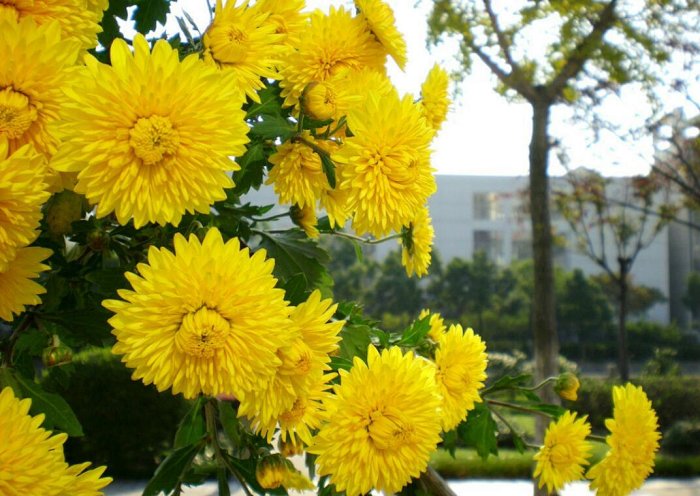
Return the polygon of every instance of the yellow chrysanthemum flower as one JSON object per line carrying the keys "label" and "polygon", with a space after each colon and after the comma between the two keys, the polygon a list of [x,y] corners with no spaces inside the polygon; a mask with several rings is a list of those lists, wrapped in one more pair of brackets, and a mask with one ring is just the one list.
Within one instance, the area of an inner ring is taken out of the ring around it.
{"label": "yellow chrysanthemum flower", "polygon": [[3,0],[0,4],[0,20],[5,19],[20,23],[24,18],[31,18],[38,24],[42,25],[55,21],[60,25],[61,35],[63,39],[73,38],[80,42],[81,47],[85,49],[97,47],[97,35],[101,30],[99,24],[102,18],[103,12],[107,6],[107,2],[92,0],[88,2],[84,0]]}
{"label": "yellow chrysanthemum flower", "polygon": [[447,329],[444,323],[444,319],[440,314],[436,312],[432,312],[428,309],[423,309],[420,313],[418,319],[422,319],[430,315],[429,323],[430,325],[430,330],[428,333],[428,335],[433,341],[438,342],[441,336],[445,333]]}
{"label": "yellow chrysanthemum flower", "polygon": [[[302,417],[308,413],[304,410],[311,407],[310,402],[319,401],[327,388],[325,384],[334,376],[324,374],[330,361],[330,354],[337,350],[339,337],[344,321],[330,321],[337,307],[330,299],[321,300],[321,292],[315,289],[306,301],[294,308],[290,316],[290,327],[296,336],[290,346],[278,350],[277,355],[281,361],[274,378],[265,389],[251,391],[241,402],[239,413],[253,419],[254,430],[271,439],[274,433],[274,428],[279,417],[284,440],[287,431],[293,431],[300,421],[305,424]],[[308,443],[311,438],[307,426],[303,440]]]}
{"label": "yellow chrysanthemum flower", "polygon": [[[343,228],[347,220],[351,217],[352,213],[349,206],[349,188],[343,188],[340,184],[336,183],[336,187],[332,189],[328,189],[322,192],[319,201],[320,206],[324,210],[328,217],[330,226],[337,228]],[[336,178],[341,175],[342,164],[336,164]]]}
{"label": "yellow chrysanthemum flower", "polygon": [[395,20],[393,10],[382,0],[355,0],[355,4],[360,12],[360,17],[365,20],[370,31],[377,39],[401,69],[404,69],[406,62],[406,44],[404,39],[395,26]]}
{"label": "yellow chrysanthemum flower", "polygon": [[440,397],[431,369],[423,359],[410,353],[405,354],[397,347],[382,351],[381,356],[374,346],[369,346],[367,364],[356,357],[350,371],[340,370],[341,383],[334,388],[335,394],[325,402],[329,420],[321,428],[308,451],[317,455],[318,475],[330,475],[330,480],[339,491],[345,491],[348,496],[355,496],[367,493],[374,488],[389,493],[396,492],[426,469],[430,453],[434,451],[440,438]]}
{"label": "yellow chrysanthemum flower", "polygon": [[117,314],[109,320],[117,340],[112,352],[125,355],[122,359],[129,368],[134,368],[133,378],[148,384],[153,383],[160,392],[171,387],[173,394],[182,393],[187,399],[202,394],[243,396],[247,391],[263,389],[271,379],[281,361],[276,354],[277,350],[289,345],[294,336],[289,330],[289,309],[283,290],[275,288],[277,281],[272,275],[273,261],[266,258],[265,250],[260,250],[251,256],[248,249],[241,249],[238,239],[234,238],[225,243],[218,229],[211,228],[201,243],[193,234],[188,240],[178,233],[174,239],[175,254],[164,248],[151,247],[148,254],[148,263],[137,266],[141,276],[131,273],[126,275],[134,290],[119,290],[119,296],[124,300],[106,300],[103,305]]}
{"label": "yellow chrysanthemum flower", "polygon": [[25,144],[30,143],[41,153],[48,156],[56,152],[59,140],[55,132],[49,125],[58,119],[59,109],[66,99],[62,89],[70,79],[70,68],[75,64],[80,48],[77,40],[61,40],[61,27],[56,21],[38,27],[33,18],[23,18],[19,23],[4,21],[0,18],[0,85],[0,137],[9,140],[10,154]]}
{"label": "yellow chrysanthemum flower", "polygon": [[430,124],[433,130],[437,132],[441,127],[446,118],[449,109],[450,101],[448,97],[449,76],[446,71],[436,64],[435,64],[428,74],[426,79],[421,88],[421,106],[425,117]]}
{"label": "yellow chrysanthemum flower", "polygon": [[548,492],[561,490],[566,483],[583,479],[584,466],[589,464],[590,452],[592,448],[591,443],[585,440],[592,430],[586,420],[586,416],[576,419],[576,413],[567,411],[556,421],[551,423],[545,434],[543,446],[534,457],[536,463],[534,477],[539,479],[539,488],[546,486]]}
{"label": "yellow chrysanthemum flower", "polygon": [[39,277],[40,273],[49,269],[47,265],[41,263],[52,254],[51,250],[38,247],[23,247],[16,249],[14,257],[4,269],[0,271],[0,320],[13,321],[13,314],[18,315],[24,311],[26,305],[36,305],[41,303],[40,295],[46,292],[45,288],[33,280]]}
{"label": "yellow chrysanthemum flower", "polygon": [[269,13],[269,16],[265,22],[274,25],[276,34],[282,35],[280,42],[285,44],[290,49],[294,48],[298,46],[301,35],[307,27],[308,15],[302,11],[305,7],[305,0],[257,0],[256,5],[261,11]]}
{"label": "yellow chrysanthemum flower", "polygon": [[321,158],[312,147],[317,147],[329,153],[337,149],[338,145],[332,141],[315,139],[308,131],[304,131],[300,140],[288,141],[278,146],[276,151],[268,160],[273,165],[266,184],[273,184],[275,191],[279,197],[280,203],[296,204],[300,207],[314,206],[322,191],[331,187],[323,170]]}
{"label": "yellow chrysanthemum flower", "polygon": [[610,449],[602,461],[592,467],[586,475],[592,480],[590,487],[595,490],[598,496],[625,496],[642,485],[644,481],[653,471],[655,454],[659,447],[658,420],[650,402],[641,387],[637,387],[628,383],[624,386],[613,386],[613,419],[607,419],[605,423],[611,434],[605,439]]}
{"label": "yellow chrysanthemum flower", "polygon": [[134,54],[123,40],[116,40],[111,47],[111,66],[102,64],[90,56],[77,84],[69,90],[70,101],[65,107],[61,129],[65,140],[50,165],[59,170],[79,172],[75,191],[86,195],[89,201],[96,204],[99,218],[114,211],[120,223],[125,224],[133,217],[136,229],[149,222],[178,224],[185,211],[209,213],[211,204],[226,197],[224,189],[234,185],[227,172],[240,168],[229,157],[244,154],[248,130],[241,107],[243,98],[234,79],[205,64],[194,54],[180,62],[178,53],[164,40],[158,40],[152,52],[144,37],[138,34],[134,40]]}
{"label": "yellow chrysanthemum flower", "polygon": [[409,277],[415,273],[419,278],[427,274],[431,259],[431,255],[434,235],[434,231],[429,213],[428,207],[424,206],[416,212],[416,216],[411,222],[398,242],[402,245],[402,263]]}
{"label": "yellow chrysanthemum flower", "polygon": [[470,328],[465,331],[458,325],[451,325],[448,331],[439,337],[437,349],[435,355],[435,371],[436,381],[443,399],[442,406],[442,428],[446,432],[457,426],[460,422],[466,418],[468,411],[473,409],[475,402],[482,402],[478,392],[483,386],[483,382],[486,378],[487,356],[485,350],[485,344],[477,334]]}
{"label": "yellow chrysanthemum flower", "polygon": [[569,372],[563,372],[558,377],[554,385],[554,389],[561,398],[571,401],[576,401],[578,397],[578,390],[580,386],[580,383],[577,377],[573,374]]}
{"label": "yellow chrysanthemum flower", "polygon": [[341,187],[349,190],[349,208],[354,211],[353,227],[357,233],[370,233],[377,237],[385,236],[393,230],[399,231],[413,220],[417,211],[425,205],[428,197],[437,190],[430,161],[430,143],[433,133],[409,94],[401,100],[395,90],[388,95],[370,94],[364,104],[353,110],[348,117],[348,125],[353,134],[333,156],[334,160],[343,165],[341,169]]}
{"label": "yellow chrysanthemum flower", "polygon": [[318,9],[310,15],[310,23],[302,34],[297,51],[289,55],[281,71],[282,96],[286,106],[296,106],[306,86],[314,82],[323,82],[345,71],[358,71],[364,68],[370,68],[383,72],[386,56],[381,46],[366,29],[364,20],[354,17],[344,8],[331,7],[328,16]]}
{"label": "yellow chrysanthemum flower", "polygon": [[31,145],[26,145],[11,155],[8,154],[8,141],[0,138],[0,270],[6,270],[9,262],[14,258],[16,249],[21,246],[26,246],[35,240],[38,235],[37,229],[42,216],[41,207],[51,195],[46,191],[47,185],[44,181],[46,173],[46,165],[45,158],[37,153]]}
{"label": "yellow chrysanthemum flower", "polygon": [[318,221],[315,208],[312,204],[301,208],[295,204],[291,209],[291,220],[302,229],[310,239],[318,239],[320,235],[317,225]]}
{"label": "yellow chrysanthemum flower", "polygon": [[249,98],[257,102],[261,101],[256,92],[264,87],[264,78],[277,79],[276,66],[283,50],[284,35],[276,33],[278,25],[267,20],[272,13],[260,5],[249,6],[247,0],[237,7],[237,0],[228,0],[224,6],[223,0],[217,0],[213,22],[207,29],[203,37],[204,59],[231,73],[237,84]]}
{"label": "yellow chrysanthemum flower", "polygon": [[360,102],[361,98],[357,95],[351,94],[347,91],[348,85],[346,76],[343,75],[320,82],[313,82],[308,85],[302,97],[302,108],[305,114],[314,119],[322,121],[330,119],[337,121],[343,116],[346,116],[352,106]]}
{"label": "yellow chrysanthemum flower", "polygon": [[278,417],[280,433],[280,438],[284,440],[298,439],[306,445],[312,444],[312,432],[321,426],[325,412],[323,401],[332,394],[328,391],[331,387],[330,382],[337,374],[319,374],[311,376],[305,391],[298,395],[291,407],[282,412]]}
{"label": "yellow chrysanthemum flower", "polygon": [[0,393],[0,467],[2,467],[0,479],[0,494],[11,496],[38,495],[47,496],[62,496],[68,494],[75,496],[95,496],[103,494],[100,490],[111,482],[111,478],[99,478],[106,468],[102,467],[84,472],[90,463],[70,466],[64,461],[63,444],[68,437],[63,433],[54,435],[40,426],[45,418],[43,414],[32,417],[29,413],[31,399],[17,399],[11,388],[5,387]]}

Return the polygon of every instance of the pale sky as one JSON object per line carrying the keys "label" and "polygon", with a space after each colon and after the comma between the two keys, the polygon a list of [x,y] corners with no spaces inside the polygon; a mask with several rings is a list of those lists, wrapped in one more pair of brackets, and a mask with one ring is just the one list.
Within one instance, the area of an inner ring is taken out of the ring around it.
{"label": "pale sky", "polygon": [[[529,105],[509,103],[493,90],[494,81],[488,70],[477,62],[472,72],[461,84],[459,96],[453,103],[446,122],[433,144],[433,165],[439,174],[494,175],[526,175],[528,171],[528,145],[531,127]],[[591,137],[586,128],[573,126],[566,117],[566,108],[554,112],[551,130],[567,150],[570,168],[583,166],[596,169],[607,175],[628,175],[648,172],[653,150],[651,140],[647,139],[630,144],[608,135],[598,143],[591,143]],[[394,10],[398,29],[406,39],[409,59],[404,73],[390,60],[388,70],[392,80],[400,92],[408,92],[419,95],[421,82],[436,61],[449,70],[457,67],[453,57],[456,47],[440,46],[429,51],[426,47],[427,17],[432,2],[424,1],[415,7],[415,0],[385,0]],[[608,115],[624,124],[641,122],[635,109],[643,108],[644,102],[638,91],[623,92],[623,98],[611,98],[605,109]],[[206,0],[180,0],[172,6],[166,27],[168,33],[179,31],[175,16],[181,16],[183,8],[204,31],[209,22]],[[352,6],[352,1],[334,0],[307,0],[308,9],[318,8],[327,9],[329,5]],[[562,174],[564,169],[552,153],[550,169],[552,175]]]}

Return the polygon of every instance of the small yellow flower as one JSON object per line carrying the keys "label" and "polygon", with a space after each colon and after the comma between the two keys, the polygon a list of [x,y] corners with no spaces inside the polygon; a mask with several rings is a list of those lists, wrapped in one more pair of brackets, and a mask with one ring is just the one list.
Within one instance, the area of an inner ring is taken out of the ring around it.
{"label": "small yellow flower", "polygon": [[318,239],[320,234],[316,226],[318,221],[316,214],[315,208],[311,205],[301,208],[295,205],[291,209],[291,217],[294,223],[301,227],[309,238]]}
{"label": "small yellow flower", "polygon": [[610,449],[602,461],[592,467],[586,476],[592,480],[590,486],[598,496],[625,496],[641,486],[646,478],[653,472],[655,454],[659,447],[658,418],[642,388],[628,383],[624,386],[614,386],[612,391],[614,407],[612,419],[607,419],[605,424],[611,434],[605,439]]}
{"label": "small yellow flower", "polygon": [[360,13],[360,17],[366,21],[369,30],[377,39],[388,53],[395,61],[400,68],[404,69],[406,62],[406,43],[402,36],[396,28],[394,14],[390,6],[382,0],[355,0],[355,3]]}
{"label": "small yellow flower", "polygon": [[312,82],[324,82],[342,73],[353,72],[368,68],[383,72],[386,56],[382,46],[366,28],[364,20],[354,17],[345,9],[332,7],[327,15],[318,9],[310,14],[310,22],[301,36],[297,50],[289,55],[281,70],[281,78],[282,96],[285,100],[285,106],[298,106],[303,90]]}
{"label": "small yellow flower", "polygon": [[575,413],[566,411],[556,422],[552,422],[545,433],[544,444],[533,459],[537,462],[534,473],[534,477],[539,478],[539,488],[546,486],[548,492],[561,490],[566,483],[583,479],[584,466],[588,465],[592,446],[585,438],[590,434],[591,428],[584,417],[577,419]]}
{"label": "small yellow flower", "polygon": [[160,392],[172,387],[173,394],[182,393],[187,399],[200,395],[232,395],[241,399],[248,391],[265,389],[281,362],[275,351],[290,345],[294,337],[289,320],[290,308],[284,298],[284,291],[275,287],[277,282],[272,273],[274,261],[267,259],[263,249],[251,256],[248,248],[242,249],[237,238],[224,242],[218,229],[211,228],[201,243],[193,234],[187,241],[180,233],[174,237],[175,254],[164,248],[150,247],[147,264],[138,264],[139,275],[132,273],[125,274],[134,290],[119,290],[120,300],[106,300],[102,304],[116,314],[109,320],[117,340],[112,352],[123,355],[122,361],[130,368],[134,369],[133,378],[156,386]]}
{"label": "small yellow flower", "polygon": [[114,212],[119,222],[125,225],[132,217],[136,229],[149,222],[178,224],[185,212],[209,213],[211,204],[226,197],[224,190],[233,186],[229,172],[240,168],[230,157],[244,154],[248,129],[241,106],[244,98],[234,79],[199,60],[198,55],[191,55],[180,61],[178,52],[164,40],[158,40],[152,51],[144,36],[136,35],[133,54],[124,40],[116,40],[111,47],[111,67],[88,56],[77,83],[68,92],[71,101],[64,106],[60,128],[65,140],[50,165],[61,171],[79,173],[75,191],[84,194],[91,203],[96,204],[98,218]]}
{"label": "small yellow flower", "polygon": [[[260,11],[269,13],[269,16],[265,22],[273,25],[275,29],[275,33],[282,36],[279,42],[284,44],[291,50],[298,46],[301,35],[304,31],[307,25],[308,15],[302,11],[305,7],[305,0],[257,0],[256,5]],[[282,59],[281,64],[285,63]]]}
{"label": "small yellow flower", "polygon": [[448,95],[449,75],[437,64],[433,66],[421,88],[421,104],[424,115],[430,124],[434,131],[438,131],[446,118],[449,108],[450,102]]}
{"label": "small yellow flower", "polygon": [[442,395],[442,428],[446,432],[457,426],[460,422],[466,418],[468,411],[473,409],[476,402],[482,402],[478,392],[483,386],[483,382],[486,378],[487,356],[485,350],[485,344],[478,335],[474,334],[472,328],[465,330],[458,324],[450,326],[449,330],[438,338],[438,346],[435,356],[435,369],[436,381]]}
{"label": "small yellow flower", "polygon": [[419,278],[427,274],[431,259],[431,254],[434,235],[434,231],[427,205],[416,211],[416,216],[410,223],[399,241],[402,246],[402,263],[409,277],[415,273]]}
{"label": "small yellow flower", "polygon": [[280,453],[283,456],[288,458],[294,456],[298,455],[303,454],[305,449],[305,445],[300,441],[291,436],[286,439],[278,438],[278,449]]}
{"label": "small yellow flower", "polygon": [[38,278],[40,273],[50,268],[42,262],[52,254],[51,250],[38,247],[23,247],[16,249],[14,258],[10,260],[5,269],[0,270],[0,319],[12,321],[15,315],[22,313],[27,305],[36,305],[42,303],[39,295],[46,292],[45,288],[33,280]]}
{"label": "small yellow flower", "polygon": [[429,322],[430,326],[430,330],[428,335],[433,341],[438,342],[441,337],[446,331],[447,329],[444,323],[444,319],[440,314],[436,312],[432,312],[428,309],[422,309],[418,317],[419,320],[424,318],[430,316]]}
{"label": "small yellow flower", "polygon": [[62,496],[68,494],[75,496],[93,496],[102,495],[101,489],[111,482],[111,478],[100,478],[106,467],[101,467],[86,471],[90,463],[69,466],[64,459],[63,445],[67,438],[65,434],[53,434],[41,427],[45,415],[29,416],[31,399],[17,399],[11,388],[5,387],[0,393],[0,465],[2,472],[0,479],[0,495],[25,495]]}
{"label": "small yellow flower", "polygon": [[353,228],[358,234],[370,233],[376,237],[382,237],[393,231],[399,231],[414,220],[417,211],[424,207],[429,196],[435,192],[436,187],[430,160],[430,145],[433,133],[409,94],[401,100],[395,90],[387,95],[370,93],[364,104],[354,108],[348,117],[348,126],[353,134],[332,157],[340,165],[340,188],[348,190],[348,208],[353,211]]}
{"label": "small yellow flower", "polygon": [[275,67],[282,53],[285,36],[276,33],[279,25],[267,21],[271,14],[264,5],[257,4],[251,7],[246,0],[237,6],[237,0],[228,0],[225,5],[222,0],[217,0],[213,22],[207,29],[203,38],[205,60],[232,74],[237,85],[253,101],[259,102],[260,100],[256,92],[264,87],[264,78],[277,79]]}
{"label": "small yellow flower", "polygon": [[576,401],[578,396],[577,393],[580,386],[578,378],[573,374],[569,372],[565,372],[560,374],[555,383],[554,388],[558,395],[562,398],[571,401]]}
{"label": "small yellow flower", "polygon": [[325,82],[312,82],[305,90],[302,104],[304,113],[314,119],[322,121],[334,118],[338,113],[339,96],[336,88],[330,80]]}
{"label": "small yellow flower", "polygon": [[434,451],[439,440],[440,397],[432,371],[425,360],[410,353],[403,354],[397,346],[380,352],[369,346],[367,364],[356,357],[350,371],[340,370],[341,383],[335,389],[335,394],[326,399],[327,421],[320,429],[308,451],[317,455],[318,475],[330,475],[330,480],[339,491],[345,491],[348,496],[356,496],[373,490],[395,493],[426,469],[430,453]]}

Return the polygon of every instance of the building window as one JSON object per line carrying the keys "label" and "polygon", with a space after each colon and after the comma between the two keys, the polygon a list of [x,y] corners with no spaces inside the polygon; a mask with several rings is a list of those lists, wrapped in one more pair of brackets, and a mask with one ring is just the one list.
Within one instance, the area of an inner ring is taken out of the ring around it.
{"label": "building window", "polygon": [[503,211],[500,199],[498,194],[492,192],[490,193],[474,193],[473,199],[474,207],[474,220],[498,220],[503,218]]}
{"label": "building window", "polygon": [[532,245],[532,239],[528,238],[524,238],[522,239],[514,239],[512,243],[512,256],[513,260],[522,260],[531,259],[533,254]]}
{"label": "building window", "polygon": [[489,259],[500,264],[504,261],[504,251],[503,234],[498,231],[476,230],[473,232],[474,238],[474,253],[481,251],[485,253]]}

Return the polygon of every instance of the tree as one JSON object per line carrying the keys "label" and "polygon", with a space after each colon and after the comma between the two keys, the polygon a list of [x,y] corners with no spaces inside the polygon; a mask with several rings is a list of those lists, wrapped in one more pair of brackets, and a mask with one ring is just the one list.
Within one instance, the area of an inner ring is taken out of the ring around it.
{"label": "tree", "polygon": [[700,273],[696,272],[691,272],[688,276],[686,284],[686,291],[683,300],[684,305],[690,310],[692,317],[693,325],[700,315]]}
{"label": "tree", "polygon": [[670,218],[651,215],[652,208],[659,202],[659,194],[663,193],[660,183],[649,177],[639,176],[614,182],[593,171],[577,170],[567,175],[567,189],[555,192],[555,202],[559,210],[577,236],[578,248],[599,266],[614,283],[617,303],[618,331],[618,371],[623,381],[629,380],[629,364],[626,323],[629,312],[630,274],[633,265],[640,252],[651,244],[655,237],[667,223]]}
{"label": "tree", "polygon": [[587,356],[587,349],[592,344],[604,341],[607,337],[607,332],[612,322],[612,315],[610,307],[600,286],[594,280],[588,279],[580,269],[576,269],[566,277],[563,289],[558,297],[557,319],[560,336],[563,342],[573,343],[580,352],[580,359],[585,360]]}
{"label": "tree", "polygon": [[[500,90],[508,96],[524,99],[532,107],[532,130],[529,153],[531,218],[533,235],[534,285],[533,327],[537,378],[543,378],[556,373],[558,349],[553,286],[552,239],[549,205],[548,164],[552,141],[549,125],[552,109],[558,105],[574,105],[578,108],[594,108],[605,96],[618,91],[621,86],[634,82],[651,87],[657,76],[654,69],[670,59],[671,50],[680,46],[684,33],[697,32],[697,0],[645,1],[643,7],[625,4],[616,0],[599,1],[581,0],[549,0],[512,3],[498,11],[491,0],[435,0],[429,21],[431,42],[435,43],[449,37],[457,38],[460,47],[458,58],[465,70],[470,71],[474,59],[481,61],[498,79]],[[529,55],[530,34],[538,29],[558,30],[556,38],[547,46],[545,58],[537,60]]]}

